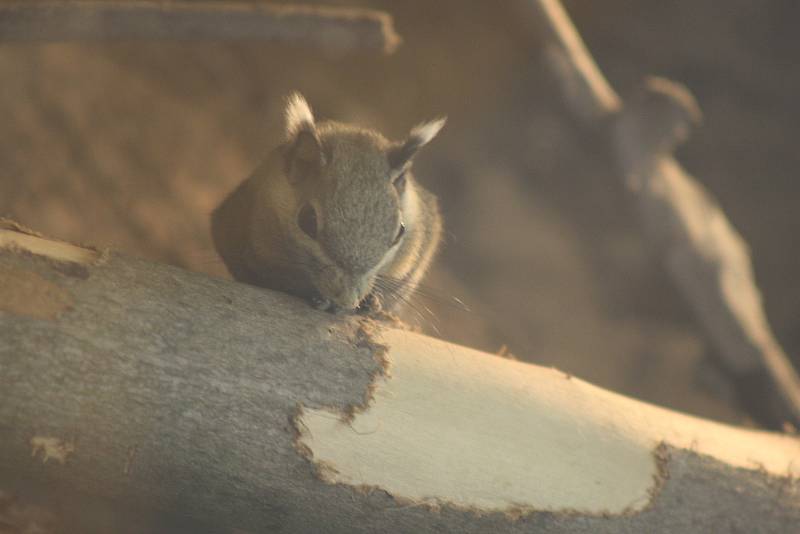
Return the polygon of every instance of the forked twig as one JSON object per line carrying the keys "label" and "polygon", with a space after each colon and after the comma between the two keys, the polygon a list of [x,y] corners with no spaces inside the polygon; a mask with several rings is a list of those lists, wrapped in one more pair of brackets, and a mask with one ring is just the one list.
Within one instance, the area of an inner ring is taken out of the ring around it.
{"label": "forked twig", "polygon": [[780,412],[772,415],[777,419],[789,419],[796,425],[800,420],[800,378],[772,333],[763,310],[760,293],[755,283],[748,248],[711,195],[684,170],[671,155],[677,144],[685,140],[691,125],[699,119],[700,112],[692,96],[682,86],[663,79],[649,79],[634,97],[623,103],[604,77],[585,47],[578,33],[558,0],[533,0],[529,3],[542,25],[548,57],[572,111],[587,123],[605,121],[610,127],[617,159],[645,226],[645,231],[659,252],[674,282],[690,304],[717,349],[727,369],[740,379],[766,372],[777,390]]}

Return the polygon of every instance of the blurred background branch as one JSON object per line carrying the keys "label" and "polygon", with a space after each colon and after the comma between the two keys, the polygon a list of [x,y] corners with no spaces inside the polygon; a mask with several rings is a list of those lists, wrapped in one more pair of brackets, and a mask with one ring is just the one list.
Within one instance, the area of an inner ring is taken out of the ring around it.
{"label": "blurred background branch", "polygon": [[247,40],[289,44],[301,44],[344,51],[363,50],[391,54],[402,41],[394,29],[391,16],[381,11],[358,8],[233,2],[151,1],[25,1],[21,2],[0,2],[0,42],[41,42],[139,40],[162,40],[185,41],[191,40],[236,41]]}
{"label": "blurred background branch", "polygon": [[691,124],[699,121],[700,112],[694,99],[685,88],[666,80],[651,79],[623,105],[596,65],[558,0],[534,0],[531,5],[544,28],[548,58],[575,115],[587,122],[611,118],[607,123],[614,140],[613,149],[648,236],[675,284],[689,303],[706,332],[718,349],[723,366],[743,385],[766,377],[774,387],[765,389],[773,398],[758,398],[762,423],[779,428],[786,420],[800,427],[800,378],[770,329],[755,282],[747,246],[712,196],[673,159],[672,152],[687,136]]}

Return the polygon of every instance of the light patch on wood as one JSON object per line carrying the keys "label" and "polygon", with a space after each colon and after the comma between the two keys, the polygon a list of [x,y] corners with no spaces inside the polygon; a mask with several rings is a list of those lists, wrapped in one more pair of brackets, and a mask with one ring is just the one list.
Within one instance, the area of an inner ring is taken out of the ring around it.
{"label": "light patch on wood", "polygon": [[376,382],[371,405],[345,421],[341,414],[319,409],[304,409],[297,418],[298,450],[305,450],[320,468],[319,474],[327,482],[381,488],[401,500],[433,504],[444,503],[483,512],[558,511],[568,510],[597,514],[623,514],[644,509],[658,491],[660,475],[656,455],[660,446],[669,445],[707,455],[736,467],[765,470],[776,475],[800,474],[800,441],[791,437],[740,429],[687,416],[609,392],[558,371],[494,356],[404,331],[385,330],[379,340],[387,345],[388,373]]}
{"label": "light patch on wood", "polygon": [[48,460],[53,459],[63,465],[66,461],[68,456],[75,452],[75,448],[74,443],[54,437],[33,436],[30,441],[32,452],[31,456],[36,457],[40,452],[42,455],[42,462],[46,464]]}
{"label": "light patch on wood", "polygon": [[0,249],[5,248],[22,250],[58,261],[76,263],[87,265],[93,263],[99,259],[100,255],[97,251],[87,248],[30,234],[7,228],[0,228]]}
{"label": "light patch on wood", "polygon": [[6,266],[0,264],[0,311],[41,319],[54,320],[64,311],[70,308],[73,303],[72,295],[65,289],[34,272]]}

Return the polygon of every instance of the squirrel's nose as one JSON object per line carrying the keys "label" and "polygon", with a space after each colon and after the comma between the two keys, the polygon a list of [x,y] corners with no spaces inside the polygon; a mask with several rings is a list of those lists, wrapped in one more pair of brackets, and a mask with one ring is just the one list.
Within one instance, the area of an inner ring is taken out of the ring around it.
{"label": "squirrel's nose", "polygon": [[342,312],[352,312],[356,310],[360,304],[364,296],[354,289],[345,289],[331,299],[332,305]]}
{"label": "squirrel's nose", "polygon": [[319,306],[315,305],[318,309],[322,309],[334,313],[351,313],[355,312],[366,298],[371,289],[371,284],[365,281],[366,276],[362,275],[357,276],[346,273],[340,273],[339,276],[326,281],[317,289]]}

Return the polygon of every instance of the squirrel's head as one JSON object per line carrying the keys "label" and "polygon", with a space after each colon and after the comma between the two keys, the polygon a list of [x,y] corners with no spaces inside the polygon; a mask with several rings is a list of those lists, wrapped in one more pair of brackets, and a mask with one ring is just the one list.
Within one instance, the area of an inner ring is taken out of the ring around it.
{"label": "squirrel's head", "polygon": [[285,179],[292,193],[283,212],[282,226],[293,246],[294,262],[303,266],[321,301],[330,303],[332,308],[354,310],[372,290],[376,276],[401,261],[414,261],[416,253],[413,236],[425,230],[417,227],[420,204],[410,167],[414,155],[436,135],[445,123],[444,118],[424,123],[412,129],[404,142],[391,142],[377,132],[334,122],[316,123],[310,108],[302,95],[295,93],[289,99],[286,111],[286,141],[281,149]]}

